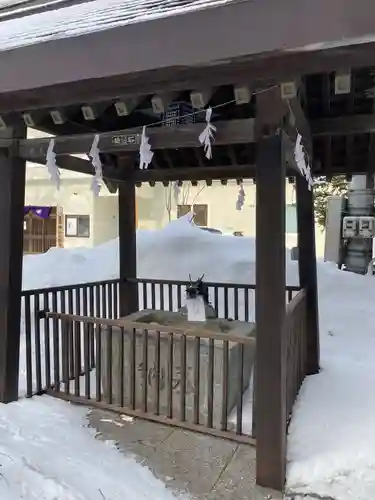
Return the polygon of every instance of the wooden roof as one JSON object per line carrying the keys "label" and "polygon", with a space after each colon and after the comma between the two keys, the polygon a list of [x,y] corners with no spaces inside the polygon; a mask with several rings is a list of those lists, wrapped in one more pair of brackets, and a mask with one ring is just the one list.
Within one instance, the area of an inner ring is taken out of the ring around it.
{"label": "wooden roof", "polygon": [[[195,124],[181,126],[176,136],[164,126],[150,128],[155,156],[149,172],[136,172],[140,179],[174,178],[173,168],[180,168],[180,178],[199,178],[196,170],[192,177],[191,168],[197,168],[208,178],[216,167],[217,177],[226,177],[229,167],[233,178],[252,176],[255,157],[254,122],[257,112],[256,98],[239,107],[233,100],[234,87],[247,86],[252,91],[271,87],[280,82],[298,79],[301,84],[300,102],[306,125],[311,130],[315,175],[359,172],[374,170],[373,135],[375,123],[373,116],[374,99],[365,92],[373,85],[372,66],[375,62],[375,3],[371,0],[329,0],[252,1],[198,0],[95,0],[84,2],[77,0],[34,0],[5,2],[0,3],[0,117],[11,125],[27,113],[33,117],[35,127],[59,136],[90,134],[77,139],[55,141],[61,166],[87,172],[93,171],[89,162],[65,155],[86,152],[93,133],[125,130],[127,135],[138,135],[141,127],[160,121],[160,116],[152,112],[151,100],[154,95],[162,96],[169,105],[189,103],[192,91],[208,93],[207,105],[230,104],[214,111],[213,121],[221,122],[211,162],[206,161],[199,148],[198,137],[204,116],[199,115]],[[120,174],[113,170],[113,155],[122,152],[128,164],[137,164],[138,144],[118,145],[113,140],[114,133],[110,133],[99,143],[106,165],[105,173],[115,178]],[[43,162],[47,142],[42,140],[21,143],[21,149],[31,160]],[[352,86],[349,94],[336,95],[334,91],[335,70],[352,72]],[[114,104],[118,99],[131,103],[131,113],[125,116],[116,115]],[[96,111],[95,119],[87,122],[82,115],[81,105],[91,105]],[[59,109],[65,117],[64,123],[57,125],[51,120],[50,111]]]}

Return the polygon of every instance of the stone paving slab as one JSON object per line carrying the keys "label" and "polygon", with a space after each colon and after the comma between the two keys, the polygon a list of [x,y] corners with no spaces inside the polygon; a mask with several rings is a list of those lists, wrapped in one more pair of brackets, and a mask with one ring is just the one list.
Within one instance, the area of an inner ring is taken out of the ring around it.
{"label": "stone paving slab", "polygon": [[98,431],[98,439],[115,441],[120,452],[133,457],[151,470],[154,475],[165,483],[168,488],[174,491],[177,497],[182,496],[191,500],[279,500],[281,495],[263,490],[255,486],[255,448],[247,445],[240,445],[234,442],[139,419],[130,420],[115,413],[92,409],[88,416],[90,426]]}

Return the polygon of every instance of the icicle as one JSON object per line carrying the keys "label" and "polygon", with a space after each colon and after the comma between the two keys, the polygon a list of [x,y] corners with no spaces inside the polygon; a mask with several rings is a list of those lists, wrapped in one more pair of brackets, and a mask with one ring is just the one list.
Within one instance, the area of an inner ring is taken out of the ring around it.
{"label": "icicle", "polygon": [[207,159],[212,159],[212,146],[211,142],[213,141],[214,137],[214,132],[216,132],[216,127],[211,124],[212,109],[208,108],[206,111],[206,126],[202,133],[199,135],[199,139],[200,143],[204,146],[205,155]]}
{"label": "icicle", "polygon": [[102,164],[100,158],[100,152],[98,147],[99,139],[98,133],[94,138],[89,154],[92,164],[94,168],[94,174],[92,178],[91,188],[96,197],[100,192],[103,180]]}
{"label": "icicle", "polygon": [[238,193],[238,197],[236,203],[236,210],[241,211],[244,204],[246,194],[245,193],[242,182],[240,185],[240,187]]}
{"label": "icicle", "polygon": [[146,127],[143,127],[140,146],[139,150],[140,164],[140,169],[147,169],[151,162],[154,154],[151,150],[151,147],[149,143],[149,139],[146,134]]}
{"label": "icicle", "polygon": [[51,139],[49,143],[49,144],[46,155],[46,165],[51,178],[55,183],[58,190],[60,189],[60,185],[61,181],[60,176],[60,172],[56,163],[56,155],[54,151],[55,140]]}

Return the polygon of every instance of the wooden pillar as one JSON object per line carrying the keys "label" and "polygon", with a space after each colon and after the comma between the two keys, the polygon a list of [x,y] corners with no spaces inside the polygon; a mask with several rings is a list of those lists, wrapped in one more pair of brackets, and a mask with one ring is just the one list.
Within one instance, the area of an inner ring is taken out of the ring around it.
{"label": "wooden pillar", "polygon": [[307,374],[309,375],[318,373],[319,369],[320,348],[319,341],[319,325],[318,302],[317,273],[316,261],[315,230],[313,192],[308,190],[308,184],[302,176],[298,175],[296,179],[297,210],[299,269],[299,276],[300,286],[307,289],[307,309],[306,313],[307,329]]}
{"label": "wooden pillar", "polygon": [[136,188],[134,182],[131,180],[119,183],[118,193],[119,227],[119,264],[120,292],[119,296],[120,306],[119,312],[121,317],[132,313],[138,311],[138,285],[133,282],[127,282],[126,279],[133,279],[137,278],[137,261],[136,238]]}
{"label": "wooden pillar", "polygon": [[286,441],[286,407],[285,388],[283,329],[286,311],[285,287],[286,283],[285,272],[285,166],[282,153],[282,134],[278,134],[260,139],[257,146],[256,179],[256,325],[257,332],[256,357],[257,374],[256,379],[256,428],[257,450],[256,466],[257,470],[257,485],[278,490],[283,490],[285,477]]}
{"label": "wooden pillar", "polygon": [[[0,322],[0,402],[5,403],[16,401],[18,397],[19,365],[20,349],[20,331],[23,247],[25,180],[25,162],[18,157],[18,147],[16,142],[9,148],[0,148],[0,170],[1,174],[0,191]],[[11,130],[7,136],[15,139],[26,138],[26,130],[23,126],[16,130]]]}

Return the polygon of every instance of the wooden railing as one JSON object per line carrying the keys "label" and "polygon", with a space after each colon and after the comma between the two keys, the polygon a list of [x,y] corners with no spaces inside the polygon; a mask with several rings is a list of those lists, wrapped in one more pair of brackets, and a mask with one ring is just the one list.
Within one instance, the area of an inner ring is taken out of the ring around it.
{"label": "wooden railing", "polygon": [[196,330],[158,325],[157,329],[149,324],[124,320],[112,320],[57,313],[47,313],[47,319],[54,321],[52,351],[54,363],[54,384],[46,392],[65,400],[111,410],[146,419],[251,444],[253,440],[243,427],[243,395],[248,387],[255,349],[255,338],[228,333],[224,334],[202,329]]}
{"label": "wooden railing", "polygon": [[[21,359],[21,366],[25,367],[26,386],[25,392],[28,397],[41,393],[54,384],[53,361],[51,354],[52,348],[52,332],[56,325],[55,320],[46,316],[45,312],[54,312],[86,316],[105,319],[115,319],[119,317],[119,293],[120,279],[22,291],[22,307],[23,311],[21,329],[24,333],[23,341],[25,345],[25,359]],[[218,317],[243,321],[255,321],[255,284],[208,283],[210,300]],[[170,311],[178,311],[184,302],[186,281],[172,281],[137,279],[139,300],[139,309],[156,309]],[[300,288],[296,286],[288,286],[286,290],[286,303],[290,302]]]}
{"label": "wooden railing", "polygon": [[285,327],[285,333],[286,347],[284,360],[286,367],[286,426],[288,426],[291,416],[294,404],[303,381],[306,375],[307,349],[306,334],[307,336],[306,311],[306,290],[303,289],[298,292],[287,305]]}

